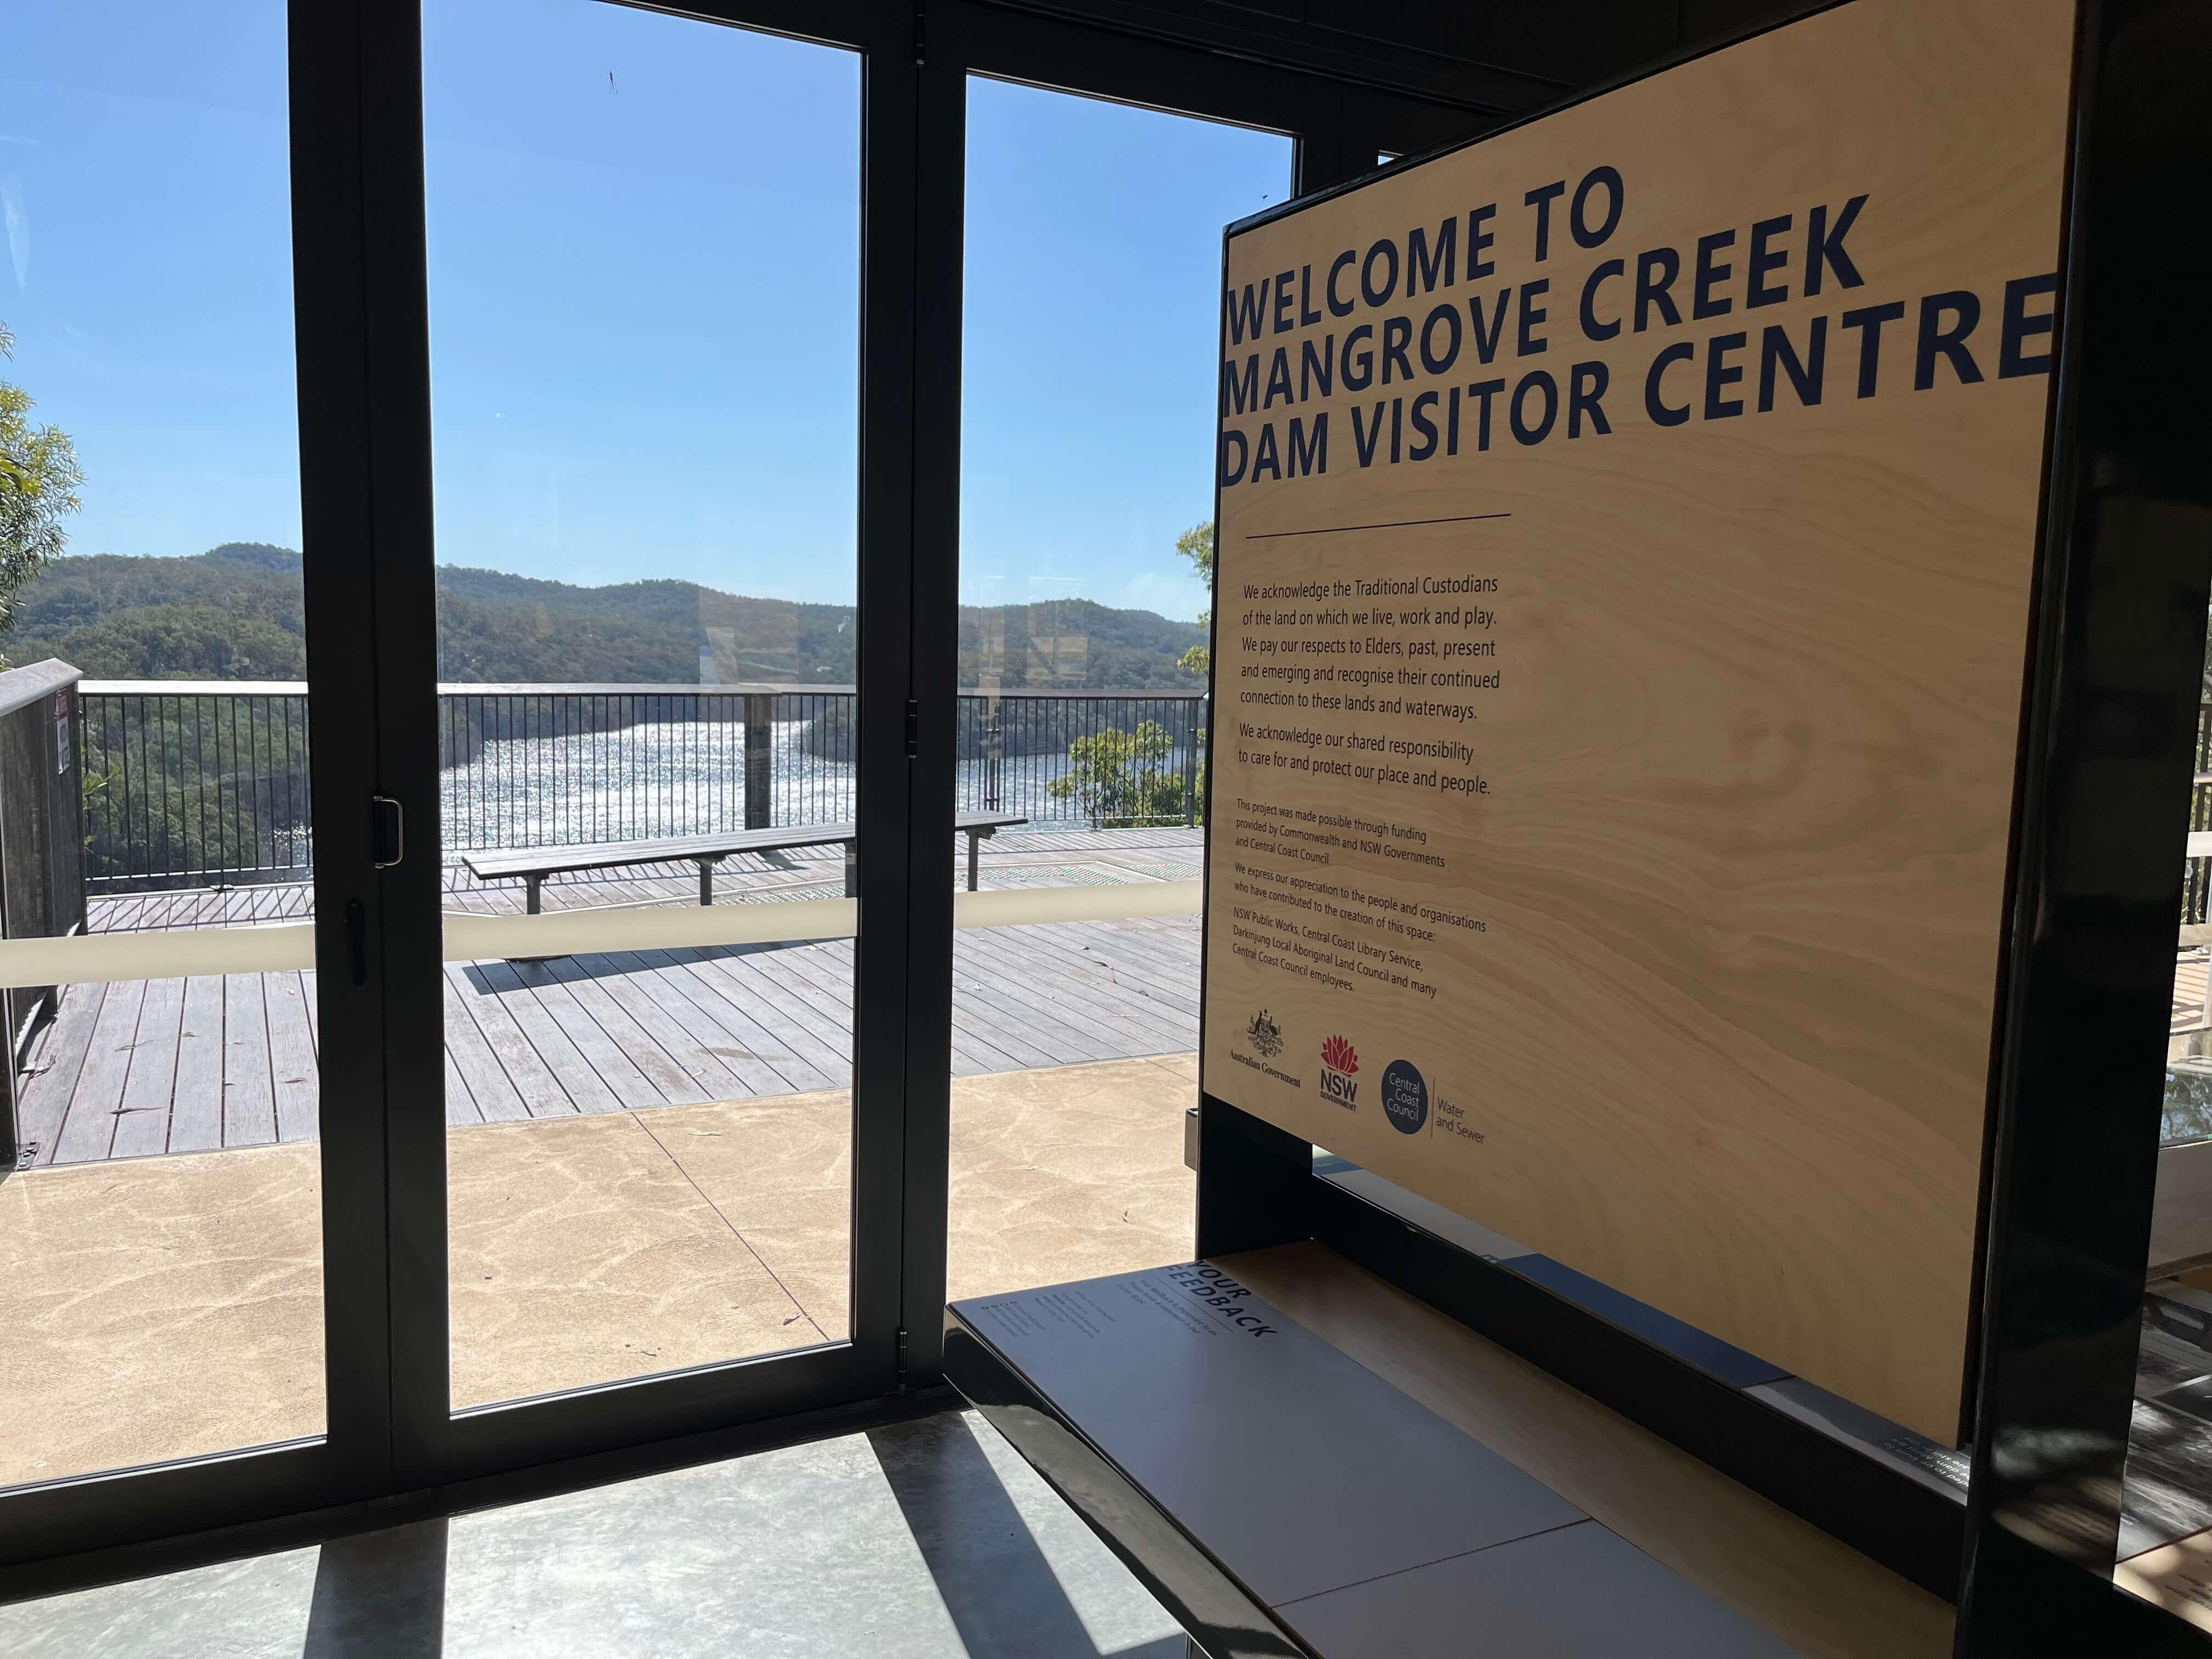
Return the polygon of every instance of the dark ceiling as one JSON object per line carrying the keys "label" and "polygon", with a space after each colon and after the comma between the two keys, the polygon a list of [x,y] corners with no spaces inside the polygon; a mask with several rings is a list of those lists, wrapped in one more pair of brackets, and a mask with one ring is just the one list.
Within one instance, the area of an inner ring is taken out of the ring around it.
{"label": "dark ceiling", "polygon": [[1528,108],[1691,46],[1711,43],[1758,25],[1816,8],[1803,0],[1000,0],[1023,9],[1048,12],[1250,58],[1391,86],[1504,113]]}

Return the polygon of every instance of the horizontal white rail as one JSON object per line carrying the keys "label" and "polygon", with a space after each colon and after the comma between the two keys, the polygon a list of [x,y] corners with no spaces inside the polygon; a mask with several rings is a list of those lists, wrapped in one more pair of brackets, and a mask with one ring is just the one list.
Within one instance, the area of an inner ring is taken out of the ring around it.
{"label": "horizontal white rail", "polygon": [[14,988],[291,970],[314,967],[314,923],[303,921],[283,924],[76,935],[64,938],[0,939],[0,987]]}
{"label": "horizontal white rail", "polygon": [[955,895],[954,923],[956,929],[1130,919],[1194,914],[1201,908],[1202,883],[1194,880],[1133,883],[1094,886],[1073,886],[963,892]]}
{"label": "horizontal white rail", "polygon": [[[657,699],[767,696],[779,699],[854,696],[856,687],[851,684],[760,682],[712,684],[622,683],[438,683],[436,691],[441,698],[490,697],[550,700],[574,697]],[[301,681],[144,680],[83,680],[79,690],[87,696],[185,697],[302,697],[308,695],[308,684]],[[1166,688],[1026,688],[961,687],[957,694],[963,699],[1153,701],[1203,702],[1211,696],[1206,690]]]}
{"label": "horizontal white rail", "polygon": [[[792,943],[851,937],[858,932],[858,901],[844,897],[794,902],[653,908],[587,908],[532,915],[447,915],[443,954],[447,961],[533,958],[649,950]],[[315,923],[295,923],[92,934],[58,939],[0,940],[0,987],[14,988],[297,970],[314,967]],[[1201,905],[1201,883],[1192,880],[956,893],[953,925],[959,928],[1059,924],[1196,914]]]}
{"label": "horizontal white rail", "polygon": [[450,961],[537,957],[647,950],[787,943],[854,936],[858,931],[858,901],[847,898],[823,898],[790,902],[660,908],[581,909],[526,915],[447,915],[445,923],[445,957]]}

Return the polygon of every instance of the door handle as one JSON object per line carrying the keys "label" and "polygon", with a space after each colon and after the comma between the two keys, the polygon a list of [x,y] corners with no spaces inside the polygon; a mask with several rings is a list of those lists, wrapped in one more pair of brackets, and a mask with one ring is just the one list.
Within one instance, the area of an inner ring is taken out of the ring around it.
{"label": "door handle", "polygon": [[386,795],[372,795],[372,868],[380,871],[395,866],[403,860],[404,848],[404,812],[400,801]]}

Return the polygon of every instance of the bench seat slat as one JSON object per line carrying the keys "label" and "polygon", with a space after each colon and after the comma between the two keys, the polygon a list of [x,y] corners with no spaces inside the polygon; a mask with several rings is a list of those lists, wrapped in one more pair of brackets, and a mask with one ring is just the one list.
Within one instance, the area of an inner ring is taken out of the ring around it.
{"label": "bench seat slat", "polygon": [[[847,822],[816,825],[783,826],[636,842],[593,843],[464,853],[460,862],[483,879],[536,876],[654,862],[666,862],[848,842],[858,838],[858,824]],[[956,816],[954,832],[983,836],[1028,821],[1019,814],[970,812]]]}

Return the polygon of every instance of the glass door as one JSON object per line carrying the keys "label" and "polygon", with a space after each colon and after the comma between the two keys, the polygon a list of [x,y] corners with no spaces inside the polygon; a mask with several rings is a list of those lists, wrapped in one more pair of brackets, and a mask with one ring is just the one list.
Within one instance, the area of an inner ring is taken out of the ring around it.
{"label": "glass door", "polygon": [[896,1171],[897,1122],[855,1105],[897,1078],[870,1071],[863,1022],[897,1023],[899,1003],[864,991],[900,933],[896,895],[872,884],[879,825],[900,829],[901,757],[872,743],[860,690],[870,663],[903,651],[903,619],[861,607],[862,57],[857,52],[591,0],[432,0],[423,8],[422,105],[434,536],[436,830],[410,856],[434,858],[442,934],[440,1117],[417,1107],[404,1125],[416,1181],[442,1178],[436,1255],[410,1264],[422,1300],[402,1299],[404,1406],[431,1468],[447,1473],[877,1393],[892,1387],[896,1206],[860,1202],[871,1162]]}
{"label": "glass door", "polygon": [[307,508],[300,347],[312,325],[295,317],[289,26],[283,0],[210,0],[186,11],[94,0],[10,18],[0,71],[0,1281],[8,1287],[0,1331],[0,1560],[16,1560],[361,1493],[384,1480],[381,1213],[374,1156],[381,1127],[351,1089],[374,1042],[374,984],[347,971],[346,908],[320,896],[368,872],[316,830],[317,803],[363,804],[375,786],[352,689],[368,678],[374,617],[357,605],[335,634],[313,614],[334,565]]}
{"label": "glass door", "polygon": [[[975,866],[955,870],[955,916],[946,1288],[954,1300],[1152,1266],[1192,1255],[1195,1180],[1185,1156],[1185,1115],[1196,1102],[1205,745],[1212,726],[1207,653],[1212,545],[1211,459],[1222,225],[1285,198],[1292,181],[1293,140],[1287,136],[973,75],[967,82],[958,709],[956,800],[1007,819]],[[1037,383],[1086,388],[1050,425],[1030,419],[1023,389]]]}

